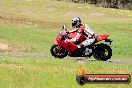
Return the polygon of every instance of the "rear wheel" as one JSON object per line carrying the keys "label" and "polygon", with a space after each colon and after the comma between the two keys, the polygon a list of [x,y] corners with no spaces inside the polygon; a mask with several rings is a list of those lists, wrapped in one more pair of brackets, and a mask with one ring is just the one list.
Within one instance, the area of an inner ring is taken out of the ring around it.
{"label": "rear wheel", "polygon": [[98,44],[96,49],[95,50],[95,51],[93,55],[95,59],[99,60],[106,61],[111,58],[112,55],[112,51],[111,47],[106,44],[100,43],[102,44]]}
{"label": "rear wheel", "polygon": [[50,51],[53,57],[54,56],[56,58],[63,58],[67,56],[67,51],[62,47],[57,46],[59,45],[53,44],[51,47]]}

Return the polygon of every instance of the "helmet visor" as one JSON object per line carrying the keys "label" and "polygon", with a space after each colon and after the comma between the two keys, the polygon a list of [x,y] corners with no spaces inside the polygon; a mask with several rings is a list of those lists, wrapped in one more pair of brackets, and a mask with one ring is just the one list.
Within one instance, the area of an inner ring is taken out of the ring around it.
{"label": "helmet visor", "polygon": [[76,23],[72,23],[72,27],[75,27],[76,25]]}

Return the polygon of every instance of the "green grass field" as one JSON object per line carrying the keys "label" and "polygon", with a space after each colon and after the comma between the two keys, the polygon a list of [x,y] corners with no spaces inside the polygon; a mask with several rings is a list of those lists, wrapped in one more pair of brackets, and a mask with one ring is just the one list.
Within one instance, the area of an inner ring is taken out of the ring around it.
{"label": "green grass field", "polygon": [[[110,61],[121,61],[132,62],[132,11],[126,10],[121,10],[105,8],[97,7],[90,5],[81,4],[77,4],[69,2],[61,2],[53,0],[52,2],[49,0],[20,0],[22,1],[14,0],[1,0],[0,5],[0,88],[82,88],[88,88],[86,87],[93,88],[132,88],[132,83],[128,84],[89,84],[82,86],[78,85],[75,80],[76,74],[76,70],[79,66],[78,60],[68,60],[64,59],[60,60],[51,58],[50,49],[51,45],[55,42],[55,37],[58,32],[63,24],[67,25],[69,30],[71,30],[71,21],[72,17],[77,16],[81,17],[83,22],[88,24],[97,34],[109,34],[111,39],[114,41],[114,46],[112,47],[113,55]],[[119,64],[117,63],[107,63],[99,61],[89,62],[81,64],[86,69],[87,73],[92,74],[92,73],[99,74],[99,73],[104,74],[130,74],[132,77],[132,64],[124,63]],[[74,57],[69,59],[75,59]]]}

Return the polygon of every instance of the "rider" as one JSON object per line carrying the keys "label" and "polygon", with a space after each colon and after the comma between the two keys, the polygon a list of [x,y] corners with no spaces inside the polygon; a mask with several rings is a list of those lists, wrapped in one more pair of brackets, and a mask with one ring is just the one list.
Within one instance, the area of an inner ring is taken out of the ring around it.
{"label": "rider", "polygon": [[92,30],[88,25],[84,24],[81,23],[81,19],[78,17],[76,17],[72,19],[72,27],[76,29],[73,30],[68,32],[70,33],[75,32],[77,32],[76,36],[74,38],[70,39],[70,41],[76,44],[77,44],[78,48],[86,47],[92,44],[95,40],[95,35],[93,31]]}

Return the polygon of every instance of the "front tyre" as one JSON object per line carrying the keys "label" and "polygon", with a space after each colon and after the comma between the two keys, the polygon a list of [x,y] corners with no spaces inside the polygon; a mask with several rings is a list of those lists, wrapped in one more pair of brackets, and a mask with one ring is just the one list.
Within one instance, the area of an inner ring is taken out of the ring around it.
{"label": "front tyre", "polygon": [[61,59],[67,56],[67,51],[62,47],[57,46],[59,45],[53,44],[51,47],[50,51],[53,57],[54,56],[56,58],[60,58]]}
{"label": "front tyre", "polygon": [[94,54],[93,55],[95,59],[99,60],[106,61],[111,58],[112,54],[112,50],[110,46],[106,44],[100,43],[102,44],[98,44],[96,49],[95,50]]}

